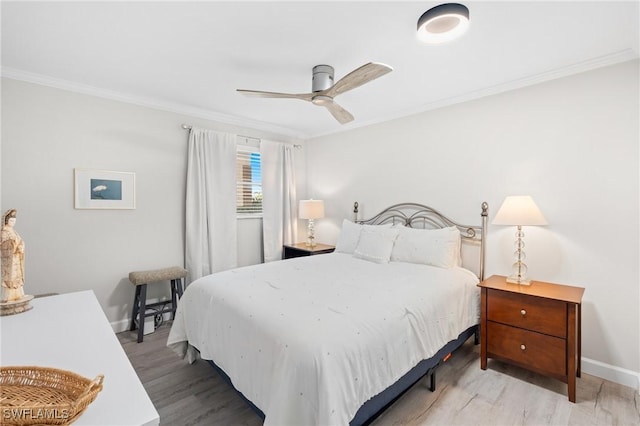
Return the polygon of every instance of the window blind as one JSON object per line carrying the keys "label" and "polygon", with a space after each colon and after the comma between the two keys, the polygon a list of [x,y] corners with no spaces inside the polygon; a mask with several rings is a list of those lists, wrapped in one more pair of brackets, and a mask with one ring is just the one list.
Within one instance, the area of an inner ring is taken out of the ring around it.
{"label": "window blind", "polygon": [[236,188],[236,206],[238,214],[247,215],[262,214],[262,181],[260,152],[247,146],[238,146],[236,164],[237,185]]}

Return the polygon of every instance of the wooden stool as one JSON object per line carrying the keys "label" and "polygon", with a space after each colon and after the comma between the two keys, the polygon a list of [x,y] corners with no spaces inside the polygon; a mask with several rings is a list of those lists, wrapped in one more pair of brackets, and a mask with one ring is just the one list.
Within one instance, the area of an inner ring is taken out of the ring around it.
{"label": "wooden stool", "polygon": [[[137,319],[138,325],[138,343],[143,342],[144,328],[144,319],[147,317],[172,312],[172,319],[174,318],[178,299],[182,297],[183,292],[182,279],[187,276],[187,271],[179,266],[155,270],[129,272],[129,281],[136,286],[131,319],[130,331],[135,330],[136,326],[135,322]],[[163,281],[171,281],[171,306],[163,308],[162,310],[149,313],[145,312],[147,308],[165,304],[168,302],[159,302],[150,304],[146,304],[146,297],[147,285]]]}

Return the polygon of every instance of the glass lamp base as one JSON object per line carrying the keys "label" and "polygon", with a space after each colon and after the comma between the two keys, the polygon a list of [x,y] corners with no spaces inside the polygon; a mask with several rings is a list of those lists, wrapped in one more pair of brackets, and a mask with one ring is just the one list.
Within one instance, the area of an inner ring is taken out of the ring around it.
{"label": "glass lamp base", "polygon": [[522,277],[514,276],[509,276],[506,280],[506,282],[510,284],[527,285],[531,285],[531,280]]}
{"label": "glass lamp base", "polygon": [[525,255],[521,248],[524,247],[524,243],[521,240],[516,242],[517,249],[515,253],[516,259],[512,266],[512,272],[505,282],[512,284],[525,285],[530,285],[532,281],[528,279],[527,274],[528,266],[522,261],[525,259]]}
{"label": "glass lamp base", "polygon": [[313,219],[309,219],[308,224],[308,230],[306,246],[311,248],[315,247],[316,243],[315,244],[314,225],[314,221]]}

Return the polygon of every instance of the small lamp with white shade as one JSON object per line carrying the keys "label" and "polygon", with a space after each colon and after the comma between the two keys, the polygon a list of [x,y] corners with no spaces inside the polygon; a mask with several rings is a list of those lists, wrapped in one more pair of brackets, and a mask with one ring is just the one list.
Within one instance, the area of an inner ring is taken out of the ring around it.
{"label": "small lamp with white shade", "polygon": [[299,209],[298,216],[299,218],[308,220],[308,228],[306,245],[313,248],[316,244],[314,238],[315,238],[314,231],[314,223],[315,219],[319,219],[324,217],[324,202],[321,200],[316,200],[311,199],[307,200],[299,200]]}
{"label": "small lamp with white shade", "polygon": [[505,280],[509,283],[524,285],[530,285],[531,281],[527,277],[527,267],[524,262],[525,256],[522,226],[534,226],[547,225],[547,222],[538,207],[530,196],[507,196],[504,201],[493,220],[491,224],[500,225],[508,225],[517,226],[515,246],[516,250],[514,253],[515,257],[512,274]]}

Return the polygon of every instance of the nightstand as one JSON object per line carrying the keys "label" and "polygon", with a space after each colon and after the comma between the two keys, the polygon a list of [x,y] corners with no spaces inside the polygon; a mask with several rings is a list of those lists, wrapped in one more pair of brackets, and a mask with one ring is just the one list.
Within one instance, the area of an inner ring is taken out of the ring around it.
{"label": "nightstand", "polygon": [[306,243],[294,243],[296,244],[284,245],[283,248],[283,259],[287,259],[291,258],[307,256],[330,253],[334,251],[335,246],[323,244],[317,244],[312,248],[306,245]]}
{"label": "nightstand", "polygon": [[541,374],[558,379],[568,384],[568,399],[572,402],[576,402],[576,378],[581,376],[581,304],[584,288],[534,281],[528,286],[506,283],[506,277],[494,275],[478,284],[481,289],[481,367],[484,371],[487,367],[487,357],[510,363]]}

